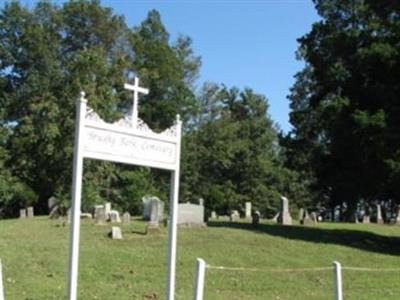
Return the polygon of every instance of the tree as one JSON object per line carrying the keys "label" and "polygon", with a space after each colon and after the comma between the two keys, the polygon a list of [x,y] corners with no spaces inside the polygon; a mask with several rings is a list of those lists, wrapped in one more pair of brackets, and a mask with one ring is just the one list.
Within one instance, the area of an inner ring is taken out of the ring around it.
{"label": "tree", "polygon": [[299,39],[300,46],[298,54],[306,63],[304,70],[298,74],[290,96],[292,112],[291,119],[294,129],[289,138],[291,145],[288,150],[298,157],[299,168],[309,170],[310,178],[316,178],[315,191],[320,191],[329,199],[330,206],[347,203],[349,216],[356,207],[359,200],[373,201],[377,199],[389,199],[396,196],[396,192],[390,186],[391,179],[397,176],[397,152],[399,148],[400,137],[398,133],[399,107],[398,101],[400,84],[395,79],[399,74],[400,59],[398,50],[400,5],[396,2],[357,1],[318,1],[314,3],[322,20],[314,24],[311,31]]}
{"label": "tree", "polygon": [[182,165],[182,196],[188,200],[192,200],[201,197],[205,199],[206,208],[216,210],[225,213],[232,209],[238,209],[243,211],[245,201],[252,201],[254,209],[259,209],[265,214],[271,215],[278,209],[279,195],[284,194],[294,198],[292,192],[298,192],[290,180],[295,178],[292,173],[282,165],[283,157],[278,142],[278,136],[277,131],[267,112],[268,106],[267,99],[263,96],[255,93],[250,89],[240,90],[236,88],[229,89],[223,86],[207,83],[198,96],[198,111],[190,122],[192,126],[184,139]]}
{"label": "tree", "polygon": [[[38,2],[32,10],[16,2],[6,3],[0,12],[0,74],[2,114],[4,123],[13,130],[4,138],[4,147],[9,155],[3,160],[12,175],[38,195],[37,212],[47,212],[47,198],[55,196],[68,202],[71,183],[73,139],[76,99],[81,90],[85,91],[91,107],[105,120],[111,122],[119,118],[131,108],[131,95],[123,89],[123,83],[135,74],[141,77],[144,85],[150,88],[151,94],[140,105],[140,116],[157,130],[165,129],[175,117],[178,112],[185,118],[192,108],[194,101],[192,89],[201,61],[193,54],[190,38],[180,37],[174,44],[170,44],[168,34],[157,11],[152,11],[141,25],[133,29],[127,27],[123,18],[114,14],[112,10],[102,6],[97,0],[85,1],[69,1],[60,7],[45,1]],[[85,193],[83,201],[85,205],[110,199],[122,205],[122,201],[133,201],[118,193],[126,188],[125,183],[117,183],[118,180],[136,182],[144,179],[161,188],[154,189],[166,195],[166,180],[156,172],[150,176],[145,169],[126,169],[118,165],[95,161],[85,161],[84,170]],[[115,180],[111,178],[108,172],[115,175]]]}

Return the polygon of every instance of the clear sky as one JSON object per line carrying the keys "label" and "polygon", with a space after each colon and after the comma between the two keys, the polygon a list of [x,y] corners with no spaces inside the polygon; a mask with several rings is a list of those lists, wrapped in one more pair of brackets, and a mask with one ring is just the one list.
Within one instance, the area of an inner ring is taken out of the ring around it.
{"label": "clear sky", "polygon": [[303,63],[296,60],[297,38],[310,31],[312,23],[319,19],[311,0],[249,0],[211,1],[207,0],[193,1],[152,1],[102,0],[103,4],[114,8],[115,12],[124,15],[128,24],[132,26],[140,23],[146,16],[149,10],[155,8],[160,12],[163,21],[173,40],[179,34],[189,35],[193,40],[193,47],[196,54],[202,56],[202,65],[199,82],[212,81],[225,84],[228,86],[249,87],[262,94],[266,95],[269,100],[271,117],[286,132],[290,129],[289,118],[289,103],[286,97],[293,82],[293,75],[302,68]]}
{"label": "clear sky", "polygon": [[[184,34],[192,37],[195,54],[202,57],[202,66],[198,86],[205,81],[211,81],[224,84],[228,86],[249,87],[259,93],[266,95],[269,100],[270,107],[269,112],[273,120],[286,132],[290,130],[289,117],[289,102],[286,98],[293,83],[293,75],[302,68],[303,63],[296,60],[297,38],[310,31],[312,23],[319,20],[311,0],[232,0],[228,1],[218,0],[184,0],[145,1],[121,0],[102,0],[103,5],[112,7],[117,14],[124,15],[129,26],[138,25],[146,16],[150,9],[157,9],[160,13],[164,24],[174,40],[178,34]],[[21,3],[31,5],[36,1],[30,0],[20,0]],[[65,1],[52,1],[59,4]],[[0,0],[1,5],[5,2]]]}

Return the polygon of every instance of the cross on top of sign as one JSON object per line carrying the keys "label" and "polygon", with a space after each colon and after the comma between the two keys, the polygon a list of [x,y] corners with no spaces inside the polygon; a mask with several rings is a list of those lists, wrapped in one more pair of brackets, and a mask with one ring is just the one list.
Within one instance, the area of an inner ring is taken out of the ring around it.
{"label": "cross on top of sign", "polygon": [[134,85],[129,84],[125,83],[124,88],[133,92],[133,99],[132,118],[132,127],[136,127],[138,115],[138,101],[139,93],[147,95],[149,92],[149,90],[145,88],[140,87],[139,84],[139,78],[135,76],[134,81]]}

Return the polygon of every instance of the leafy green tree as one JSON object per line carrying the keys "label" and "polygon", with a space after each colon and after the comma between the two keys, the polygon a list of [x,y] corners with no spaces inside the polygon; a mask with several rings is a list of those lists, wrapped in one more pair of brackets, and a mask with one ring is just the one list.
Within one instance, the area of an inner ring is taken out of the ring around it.
{"label": "leafy green tree", "polygon": [[325,195],[329,205],[346,204],[349,218],[361,198],[369,202],[379,199],[398,199],[396,190],[391,183],[396,176],[400,136],[398,132],[399,109],[398,98],[399,84],[396,79],[399,73],[400,59],[397,45],[400,39],[399,24],[400,7],[398,2],[364,1],[339,1],[335,0],[323,1],[315,0],[315,6],[322,20],[314,24],[311,31],[299,39],[300,46],[298,54],[306,63],[304,70],[298,74],[290,97],[292,110],[291,119],[294,129],[291,134],[289,151],[293,153],[292,158],[297,157],[298,167],[308,171],[308,178],[315,178],[314,192]]}
{"label": "leafy green tree", "polygon": [[268,105],[267,100],[264,96],[256,94],[250,89],[240,90],[236,88],[230,89],[207,82],[198,96],[198,111],[190,122],[190,129],[185,136],[183,146],[182,196],[191,201],[201,197],[205,199],[205,205],[208,210],[216,210],[223,214],[232,209],[238,209],[243,211],[245,201],[251,201],[255,209],[261,210],[264,214],[271,215],[278,209],[280,195],[284,194],[292,198],[298,190],[291,181],[295,178],[293,173],[283,166],[283,154],[278,143],[277,129],[268,115]]}
{"label": "leafy green tree", "polygon": [[[157,11],[152,11],[141,25],[131,30],[127,27],[123,18],[114,14],[110,8],[103,7],[98,0],[68,2],[60,7],[41,0],[31,10],[17,2],[6,3],[0,12],[0,66],[1,102],[3,110],[4,122],[12,127],[12,132],[2,140],[8,155],[3,161],[12,169],[12,174],[39,196],[37,212],[45,212],[48,197],[56,195],[61,199],[68,199],[71,181],[75,103],[81,89],[86,92],[90,107],[96,110],[106,121],[113,121],[129,110],[132,104],[130,94],[123,89],[123,83],[135,73],[141,77],[152,93],[142,102],[140,115],[157,130],[165,129],[179,112],[184,118],[192,108],[194,101],[192,86],[198,72],[200,61],[192,52],[190,38],[181,36],[173,45],[169,41],[169,36]],[[107,199],[119,199],[118,203],[124,202],[116,191],[124,190],[114,182],[111,186],[109,171],[119,179],[123,177],[137,182],[144,178],[161,178],[155,185],[167,186],[158,173],[148,176],[144,169],[128,176],[121,166],[95,161],[87,161],[85,165],[85,183],[84,202],[95,203]]]}

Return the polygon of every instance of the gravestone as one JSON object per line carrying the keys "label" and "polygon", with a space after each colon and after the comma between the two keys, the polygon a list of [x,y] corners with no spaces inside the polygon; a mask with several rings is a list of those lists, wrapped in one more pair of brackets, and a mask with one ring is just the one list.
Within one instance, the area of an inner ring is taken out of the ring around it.
{"label": "gravestone", "polygon": [[315,224],[319,223],[318,222],[318,217],[316,212],[311,212],[310,217],[311,221]]}
{"label": "gravestone", "polygon": [[55,206],[57,205],[57,199],[53,196],[49,198],[48,201],[48,208],[50,212],[54,207]]}
{"label": "gravestone", "polygon": [[29,218],[33,218],[34,216],[34,208],[31,206],[27,208],[27,217]]}
{"label": "gravestone", "polygon": [[240,216],[239,212],[236,210],[232,210],[230,214],[230,220],[231,222],[235,222],[235,221],[239,220]]}
{"label": "gravestone", "polygon": [[108,221],[110,218],[110,213],[112,209],[112,206],[110,202],[106,202],[104,205],[105,209],[105,214]]}
{"label": "gravestone", "polygon": [[96,207],[95,205],[95,214],[94,212],[95,219],[95,224],[100,225],[102,225],[106,223],[107,221],[107,219],[105,211],[105,207],[101,205],[97,205]]}
{"label": "gravestone", "polygon": [[180,203],[182,204],[178,204],[178,225],[183,226],[181,225],[192,226],[205,226],[204,219],[204,207],[205,206],[188,203]]}
{"label": "gravestone", "polygon": [[150,203],[150,222],[156,222],[158,223],[163,221],[164,219],[164,202],[162,201],[157,197],[152,197]]}
{"label": "gravestone", "polygon": [[120,227],[114,226],[111,229],[111,233],[110,231],[109,236],[113,239],[122,239],[122,232]]}
{"label": "gravestone", "polygon": [[377,204],[376,207],[377,213],[377,217],[376,222],[379,224],[383,224],[383,221],[381,209],[381,205]]}
{"label": "gravestone", "polygon": [[56,205],[54,206],[53,206],[49,214],[49,218],[52,219],[58,218],[60,215],[59,207],[60,206]]}
{"label": "gravestone", "polygon": [[122,220],[123,224],[128,225],[130,224],[131,220],[131,216],[129,212],[125,212],[124,214],[123,212]]}
{"label": "gravestone", "polygon": [[230,221],[230,216],[224,215],[218,215],[217,219],[220,221]]}
{"label": "gravestone", "polygon": [[[301,216],[300,223],[303,225],[313,225],[314,223],[310,217],[310,215],[309,215],[307,210],[303,209],[299,209],[303,212]],[[300,217],[300,214],[299,215]]]}
{"label": "gravestone", "polygon": [[148,234],[156,233],[160,231],[159,228],[159,224],[163,219],[164,204],[161,200],[156,197],[152,197],[150,201],[150,220],[147,227],[146,232]]}
{"label": "gravestone", "polygon": [[211,211],[211,219],[217,219],[217,215],[216,211]]}
{"label": "gravestone", "polygon": [[203,198],[199,198],[199,204],[200,206],[204,206],[204,199]]}
{"label": "gravestone", "polygon": [[291,225],[292,223],[292,219],[289,212],[289,202],[287,198],[282,196],[281,197],[280,213],[278,219],[278,223],[284,225]]}
{"label": "gravestone", "polygon": [[25,209],[20,209],[20,211],[19,218],[21,219],[25,219],[26,217],[26,209],[24,208]]}
{"label": "gravestone", "polygon": [[279,212],[275,214],[275,215],[271,220],[272,222],[277,223],[278,221],[278,220],[280,213]]}
{"label": "gravestone", "polygon": [[90,213],[82,213],[81,211],[80,218],[83,219],[92,219],[92,214]]}
{"label": "gravestone", "polygon": [[371,223],[370,222],[370,216],[368,215],[364,215],[363,218],[362,223],[367,224]]}
{"label": "gravestone", "polygon": [[304,217],[305,212],[304,208],[300,208],[299,210],[299,214],[298,219],[300,223],[301,225]]}
{"label": "gravestone", "polygon": [[100,213],[101,209],[104,213],[105,215],[105,209],[104,205],[95,205],[93,208],[93,215],[96,220],[96,218],[99,211]]}
{"label": "gravestone", "polygon": [[111,210],[109,213],[109,219],[111,223],[121,223],[121,221],[119,213],[117,210]]}
{"label": "gravestone", "polygon": [[260,212],[258,211],[254,211],[252,215],[252,224],[253,226],[257,226],[259,224],[260,220]]}
{"label": "gravestone", "polygon": [[395,224],[396,224],[400,225],[400,205],[398,205],[397,210],[397,215],[395,220]]}
{"label": "gravestone", "polygon": [[142,196],[143,210],[143,219],[146,220],[150,220],[151,204],[151,202],[152,196],[147,195],[143,197]]}
{"label": "gravestone", "polygon": [[252,217],[252,203],[250,202],[245,202],[245,218],[248,218]]}

